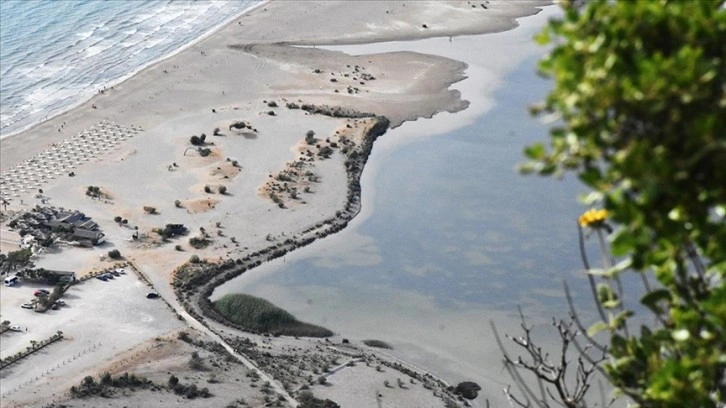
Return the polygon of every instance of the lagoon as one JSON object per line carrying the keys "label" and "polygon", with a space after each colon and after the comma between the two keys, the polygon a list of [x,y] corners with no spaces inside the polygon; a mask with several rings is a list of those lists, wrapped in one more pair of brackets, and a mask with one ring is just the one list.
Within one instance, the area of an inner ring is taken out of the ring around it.
{"label": "lagoon", "polygon": [[[585,190],[572,178],[557,180],[517,174],[516,166],[524,161],[522,150],[526,144],[545,139],[549,128],[528,115],[528,107],[543,97],[551,84],[535,75],[537,56],[529,56],[504,78],[494,98],[497,105],[470,125],[432,137],[410,139],[391,148],[374,149],[362,182],[364,212],[345,230],[231,280],[214,291],[213,300],[227,293],[243,292],[268,299],[305,321],[325,326],[344,337],[359,340],[373,337],[393,344],[393,353],[452,382],[471,380],[479,382],[493,402],[501,398],[501,388],[510,382],[501,369],[501,355],[493,340],[488,320],[492,319],[503,332],[518,333],[517,305],[539,328],[546,343],[553,339],[549,324],[553,316],[564,317],[567,311],[561,281],[567,279],[580,299],[589,300],[577,249],[576,219],[583,209],[576,197]],[[405,133],[406,124],[387,133],[378,143]]]}

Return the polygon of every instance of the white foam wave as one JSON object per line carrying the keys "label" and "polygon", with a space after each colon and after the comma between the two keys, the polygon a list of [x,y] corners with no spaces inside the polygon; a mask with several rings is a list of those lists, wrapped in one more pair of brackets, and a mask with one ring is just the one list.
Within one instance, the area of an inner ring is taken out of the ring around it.
{"label": "white foam wave", "polygon": [[32,38],[24,37],[21,45],[25,46],[21,55],[2,52],[2,67],[3,79],[0,89],[1,110],[0,121],[0,136],[5,137],[23,130],[45,118],[54,116],[81,103],[96,93],[99,88],[118,83],[170,53],[174,53],[207,36],[215,27],[236,17],[257,0],[233,2],[173,3],[145,2],[133,7],[121,2],[112,4],[107,11],[98,9],[66,11],[64,17],[75,16],[75,21],[87,21],[76,28],[77,32],[59,38],[55,33],[74,31],[67,17],[55,22],[50,18],[40,19],[57,31],[42,31]]}

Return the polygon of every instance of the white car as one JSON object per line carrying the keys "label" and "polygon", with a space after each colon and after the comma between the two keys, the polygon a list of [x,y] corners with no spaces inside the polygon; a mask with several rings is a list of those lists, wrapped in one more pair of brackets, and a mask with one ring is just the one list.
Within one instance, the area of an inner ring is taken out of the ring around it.
{"label": "white car", "polygon": [[21,332],[22,330],[20,326],[18,325],[11,325],[10,327],[9,325],[9,330],[15,331],[17,332]]}

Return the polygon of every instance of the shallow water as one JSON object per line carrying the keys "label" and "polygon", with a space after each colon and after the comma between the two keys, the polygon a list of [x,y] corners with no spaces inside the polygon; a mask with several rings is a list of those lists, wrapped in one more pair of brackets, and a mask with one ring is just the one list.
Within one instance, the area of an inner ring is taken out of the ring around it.
{"label": "shallow water", "polygon": [[[488,384],[485,391],[496,392],[509,381],[502,376],[499,351],[495,348],[489,324],[491,318],[503,331],[516,332],[518,305],[543,328],[542,336],[549,342],[552,338],[545,328],[552,317],[567,314],[561,280],[569,279],[579,295],[586,295],[577,249],[575,221],[582,208],[575,198],[583,189],[572,179],[557,180],[518,175],[514,167],[523,161],[522,146],[546,138],[547,128],[529,116],[526,108],[544,94],[550,85],[535,74],[536,58],[527,59],[508,75],[495,97],[498,105],[471,125],[452,132],[414,142],[380,155],[375,146],[371,159],[377,169],[370,183],[376,191],[364,190],[372,199],[373,211],[346,230],[232,280],[214,291],[213,299],[227,293],[244,292],[265,298],[295,314],[299,319],[322,325],[354,339],[377,338],[394,344],[394,353],[453,382],[469,379]],[[395,129],[382,138],[398,137]]]}

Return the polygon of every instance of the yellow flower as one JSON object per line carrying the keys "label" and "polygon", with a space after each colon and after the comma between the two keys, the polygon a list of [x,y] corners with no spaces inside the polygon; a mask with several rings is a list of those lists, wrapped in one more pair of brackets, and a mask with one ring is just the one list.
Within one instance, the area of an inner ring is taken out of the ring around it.
{"label": "yellow flower", "polygon": [[595,228],[603,226],[608,214],[607,210],[603,209],[598,210],[594,209],[590,209],[581,215],[578,219],[579,224],[583,227],[591,227]]}

